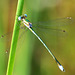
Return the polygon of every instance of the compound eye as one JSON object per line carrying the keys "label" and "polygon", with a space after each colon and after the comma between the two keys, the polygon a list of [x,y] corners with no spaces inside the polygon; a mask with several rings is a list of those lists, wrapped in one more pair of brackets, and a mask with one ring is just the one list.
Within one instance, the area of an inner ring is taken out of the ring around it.
{"label": "compound eye", "polygon": [[25,17],[27,17],[27,14],[24,14]]}
{"label": "compound eye", "polygon": [[17,18],[19,19],[18,20],[20,21],[21,20],[21,16]]}

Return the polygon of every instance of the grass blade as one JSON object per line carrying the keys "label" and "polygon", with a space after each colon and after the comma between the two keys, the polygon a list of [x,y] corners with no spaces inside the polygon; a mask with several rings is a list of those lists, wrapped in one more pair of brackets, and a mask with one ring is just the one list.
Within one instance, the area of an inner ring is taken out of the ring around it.
{"label": "grass blade", "polygon": [[18,26],[16,25],[18,25],[18,21],[16,20],[18,17],[18,16],[22,14],[23,7],[24,1],[25,0],[18,0],[17,10],[16,15],[17,15],[15,19],[14,27],[13,35],[12,39],[10,52],[9,57],[8,65],[7,70],[7,74],[5,75],[12,75],[14,63],[15,56],[17,43],[18,39],[19,31],[16,32],[16,30]]}

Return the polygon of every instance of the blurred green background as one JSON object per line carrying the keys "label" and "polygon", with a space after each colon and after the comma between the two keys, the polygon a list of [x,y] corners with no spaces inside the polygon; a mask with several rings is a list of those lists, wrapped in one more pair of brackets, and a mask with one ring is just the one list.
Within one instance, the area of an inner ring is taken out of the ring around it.
{"label": "blurred green background", "polygon": [[[63,66],[65,68],[66,72],[61,72],[57,66],[57,65],[54,61],[51,56],[44,47],[39,41],[30,31],[26,31],[24,36],[23,34],[19,39],[17,48],[16,53],[14,66],[13,73],[12,75],[61,75],[74,75],[75,73],[75,58],[74,60],[75,54],[74,55],[75,49],[75,27],[74,23],[75,17],[75,0],[25,0],[24,3],[23,14],[27,13],[26,14],[28,15],[28,19],[32,22],[45,21],[53,19],[59,19],[59,20],[60,24],[63,24],[62,20],[61,22],[60,19],[61,19],[65,17],[72,17],[72,23],[67,23],[70,25],[63,26],[59,28],[65,29],[67,32],[68,33],[62,36],[62,33],[59,33],[59,32],[56,34],[52,32],[50,35],[45,35],[42,30],[39,33],[40,36],[44,41],[52,52],[57,58]],[[17,8],[17,0],[4,0],[6,1],[0,0],[0,36],[0,38],[3,33],[4,34],[5,34],[12,31],[13,29],[15,17],[16,10]],[[1,37],[0,39],[0,75],[6,75],[7,66],[9,53],[9,49],[11,40],[10,38],[11,36],[10,33],[9,35],[5,35],[5,37],[1,39]],[[21,35],[22,31],[22,29],[20,32]],[[36,32],[38,31],[37,29]],[[65,19],[64,20],[65,22]],[[10,35],[10,37],[9,36]]]}

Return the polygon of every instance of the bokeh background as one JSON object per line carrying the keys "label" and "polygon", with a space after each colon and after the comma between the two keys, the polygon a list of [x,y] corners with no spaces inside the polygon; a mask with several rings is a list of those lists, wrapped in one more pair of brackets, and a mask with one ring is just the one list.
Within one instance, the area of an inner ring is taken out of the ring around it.
{"label": "bokeh background", "polygon": [[[44,21],[51,20],[56,24],[60,23],[58,24],[63,25],[58,28],[64,29],[68,32],[65,34],[59,32],[59,30],[56,34],[56,32],[50,32],[50,35],[48,32],[48,36],[45,32],[46,31],[45,29],[43,30],[41,29],[38,33],[38,29],[35,29],[38,34],[44,41],[52,52],[57,58],[61,63],[65,69],[67,71],[65,72],[61,72],[58,67],[56,63],[54,61],[51,56],[40,42],[31,32],[27,30],[24,34],[21,34],[24,31],[20,30],[20,36],[17,46],[15,59],[13,73],[12,75],[75,75],[75,0],[26,0],[24,1],[23,14],[28,14],[28,19],[32,22]],[[2,35],[6,36],[5,37],[0,39],[0,75],[6,75],[7,66],[9,54],[10,48],[11,39],[12,31],[14,26],[15,14],[16,16],[17,2],[19,1],[15,0],[0,0],[0,38],[1,36]],[[72,19],[67,22],[67,20],[62,18],[66,18],[67,17],[72,17]],[[56,19],[58,22],[55,23]]]}

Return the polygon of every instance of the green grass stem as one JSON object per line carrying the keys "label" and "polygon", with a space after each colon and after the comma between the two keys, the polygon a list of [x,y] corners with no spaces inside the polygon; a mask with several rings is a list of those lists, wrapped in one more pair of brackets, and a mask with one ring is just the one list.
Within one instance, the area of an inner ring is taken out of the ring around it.
{"label": "green grass stem", "polygon": [[[18,16],[22,14],[23,7],[24,3],[24,0],[18,0],[18,3],[17,8],[15,21],[14,25],[14,29],[12,39],[10,51],[9,57],[7,70],[7,74],[5,75],[12,75],[14,63],[15,56],[17,43],[19,34],[19,31],[16,32],[16,30],[18,26],[17,27],[18,23],[18,19],[17,21]],[[20,27],[19,28],[20,30]]]}

